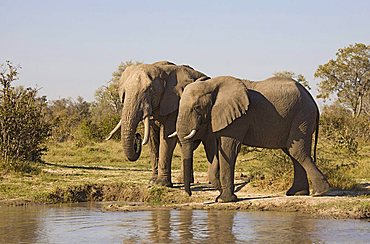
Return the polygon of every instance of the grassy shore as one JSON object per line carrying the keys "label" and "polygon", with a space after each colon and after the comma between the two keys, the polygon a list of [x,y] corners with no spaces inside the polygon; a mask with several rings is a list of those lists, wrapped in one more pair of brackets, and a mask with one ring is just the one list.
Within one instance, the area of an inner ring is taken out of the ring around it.
{"label": "grassy shore", "polygon": [[320,216],[360,218],[370,218],[370,210],[369,185],[370,181],[370,146],[362,146],[358,154],[352,155],[340,150],[333,151],[328,144],[320,143],[318,165],[328,177],[331,184],[341,190],[333,193],[337,197],[285,197],[284,194],[292,182],[292,165],[288,158],[278,151],[256,149],[244,147],[238,157],[235,176],[238,197],[243,200],[236,203],[226,204],[215,204],[214,200],[219,192],[207,184],[207,163],[203,149],[200,146],[194,154],[195,180],[192,197],[188,197],[184,192],[181,184],[177,184],[176,180],[180,173],[181,154],[177,147],[173,158],[172,177],[175,188],[168,188],[148,185],[148,181],[151,175],[151,169],[149,161],[148,148],[144,147],[140,159],[136,162],[131,162],[124,160],[120,142],[110,141],[111,142],[95,143],[81,147],[71,143],[48,143],[49,151],[43,158],[44,162],[37,165],[37,170],[31,174],[0,174],[0,204],[15,205],[29,203],[57,203],[91,201],[117,201],[126,203],[109,205],[111,210],[122,210],[142,208],[149,205],[183,208],[224,208],[258,210],[298,211],[312,214],[321,212]]}

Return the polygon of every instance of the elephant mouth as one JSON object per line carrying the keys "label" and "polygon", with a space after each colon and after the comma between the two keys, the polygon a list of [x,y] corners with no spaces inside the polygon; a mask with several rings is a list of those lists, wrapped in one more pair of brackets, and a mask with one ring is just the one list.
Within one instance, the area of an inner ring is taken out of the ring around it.
{"label": "elephant mouth", "polygon": [[194,137],[197,131],[196,129],[192,129],[190,133],[183,138],[186,140],[188,140]]}
{"label": "elephant mouth", "polygon": [[135,153],[139,154],[141,151],[142,143],[142,139],[140,134],[138,133],[135,134],[134,145],[134,149]]}
{"label": "elephant mouth", "polygon": [[[193,129],[189,134],[183,137],[184,140],[188,140],[194,137],[197,131],[196,129]],[[176,131],[171,134],[167,136],[169,137],[167,138],[172,138],[178,136],[178,132]]]}

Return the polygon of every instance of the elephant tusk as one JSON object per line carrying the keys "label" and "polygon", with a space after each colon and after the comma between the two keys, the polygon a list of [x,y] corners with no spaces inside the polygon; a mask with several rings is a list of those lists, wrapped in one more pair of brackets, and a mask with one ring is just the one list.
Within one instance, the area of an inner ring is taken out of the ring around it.
{"label": "elephant tusk", "polygon": [[172,138],[177,136],[177,131],[174,132],[168,136],[168,138]]}
{"label": "elephant tusk", "polygon": [[190,138],[194,137],[195,133],[196,135],[196,131],[194,128],[188,135],[183,138],[186,139],[192,139]]}
{"label": "elephant tusk", "polygon": [[147,117],[149,116],[145,117],[144,122],[144,137],[142,143],[142,145],[146,145],[148,143],[149,139],[149,135],[150,131],[149,132],[150,127],[149,122],[149,117]]}
{"label": "elephant tusk", "polygon": [[114,129],[110,132],[108,136],[105,140],[107,141],[110,140],[114,133],[120,128],[122,121],[122,119],[121,119]]}

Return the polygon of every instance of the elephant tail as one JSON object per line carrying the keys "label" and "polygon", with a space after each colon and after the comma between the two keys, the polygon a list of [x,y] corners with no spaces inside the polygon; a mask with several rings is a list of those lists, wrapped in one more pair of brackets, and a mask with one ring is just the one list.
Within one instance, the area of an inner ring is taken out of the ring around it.
{"label": "elephant tail", "polygon": [[317,158],[317,147],[318,139],[319,129],[320,115],[318,110],[317,112],[316,124],[315,135],[314,150],[313,160],[316,164]]}

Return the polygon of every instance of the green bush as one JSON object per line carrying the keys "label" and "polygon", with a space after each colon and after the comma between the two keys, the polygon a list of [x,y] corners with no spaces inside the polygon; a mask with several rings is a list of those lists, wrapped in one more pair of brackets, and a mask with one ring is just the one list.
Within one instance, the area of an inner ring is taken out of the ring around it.
{"label": "green bush", "polygon": [[11,83],[17,79],[18,71],[9,61],[1,65],[0,81],[1,85],[0,96],[0,147],[1,167],[6,170],[21,171],[30,171],[29,162],[39,161],[43,152],[48,149],[42,144],[50,134],[51,126],[45,119],[46,97],[37,97],[37,90],[31,88],[13,87]]}
{"label": "green bush", "polygon": [[356,185],[356,180],[351,172],[355,168],[358,166],[358,161],[354,160],[349,157],[344,160],[332,159],[325,157],[319,157],[317,164],[319,168],[326,176],[331,186],[331,187],[339,189],[353,189]]}
{"label": "green bush", "polygon": [[81,122],[90,119],[91,115],[90,110],[91,104],[85,101],[80,97],[78,97],[76,102],[69,98],[65,100],[65,98],[57,100],[52,101],[48,107],[48,111],[47,116],[49,121],[53,124],[52,135],[51,139],[57,142],[64,142],[73,139],[75,131],[77,130]]}
{"label": "green bush", "polygon": [[353,154],[357,153],[359,144],[358,141],[362,133],[369,125],[362,125],[362,123],[358,123],[361,118],[353,118],[350,112],[341,106],[337,104],[332,104],[334,105],[324,107],[320,120],[321,136],[324,140],[329,140],[335,149],[344,149]]}

